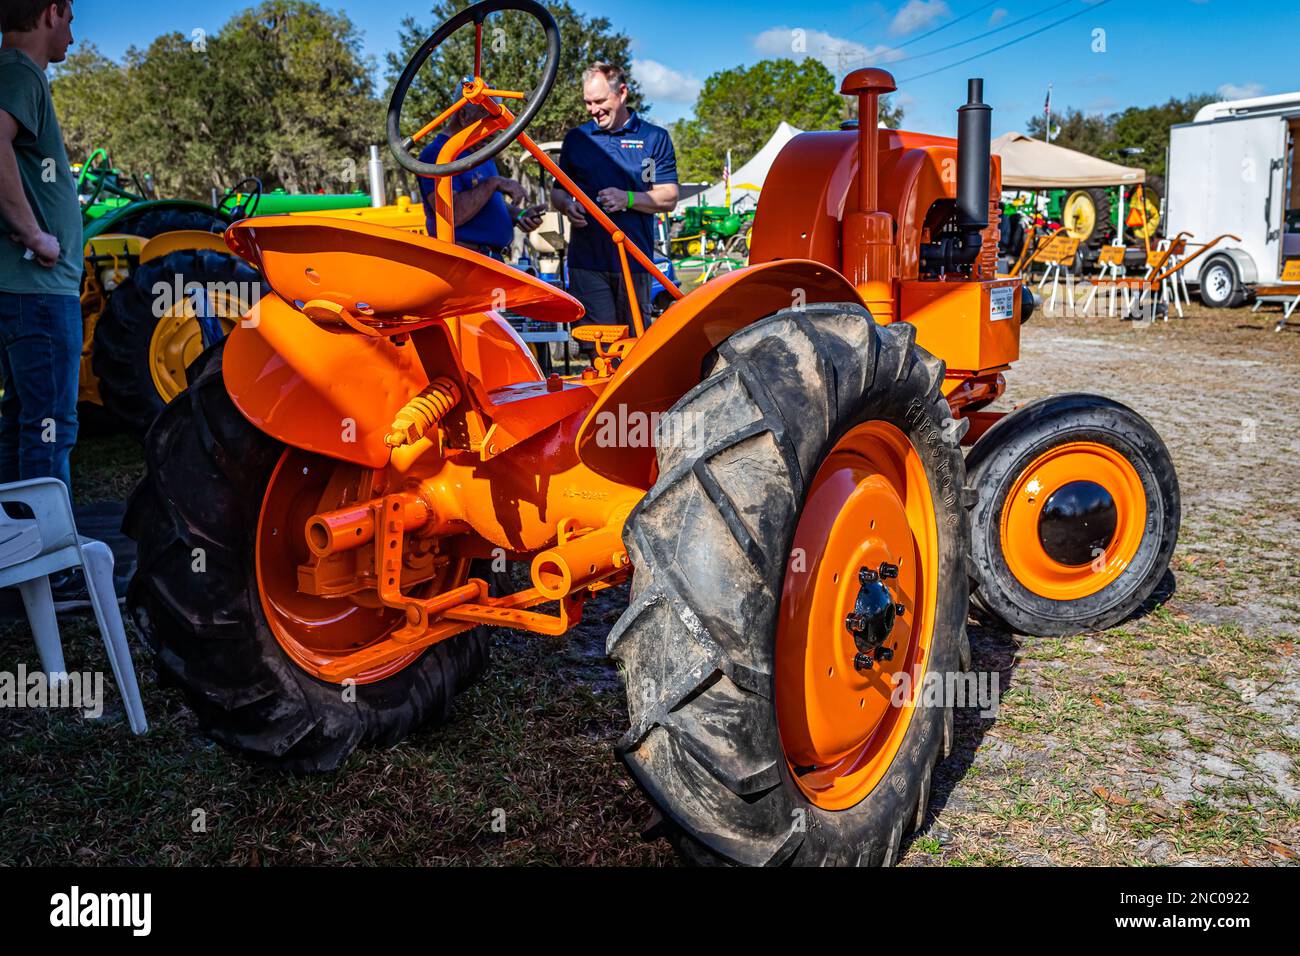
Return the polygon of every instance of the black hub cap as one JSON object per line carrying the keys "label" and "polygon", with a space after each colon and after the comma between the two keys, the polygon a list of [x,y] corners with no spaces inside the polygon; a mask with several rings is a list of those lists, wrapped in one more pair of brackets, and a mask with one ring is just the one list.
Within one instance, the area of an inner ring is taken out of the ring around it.
{"label": "black hub cap", "polygon": [[892,632],[897,616],[905,611],[904,605],[895,602],[892,592],[886,582],[898,577],[898,567],[883,562],[876,571],[865,567],[859,570],[860,590],[855,602],[854,611],[846,618],[846,627],[853,637],[859,652],[855,658],[855,666],[860,670],[870,669],[877,661],[893,659],[893,650],[883,645]]}
{"label": "black hub cap", "polygon": [[1038,528],[1040,543],[1049,557],[1065,566],[1076,567],[1090,564],[1110,543],[1117,526],[1117,509],[1113,498],[1105,488],[1094,482],[1081,480],[1065,484],[1046,500],[1039,517]]}

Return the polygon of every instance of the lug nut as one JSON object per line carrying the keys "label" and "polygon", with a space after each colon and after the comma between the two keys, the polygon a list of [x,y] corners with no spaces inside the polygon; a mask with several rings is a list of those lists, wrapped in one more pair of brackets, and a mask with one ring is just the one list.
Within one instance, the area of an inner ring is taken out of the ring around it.
{"label": "lug nut", "polygon": [[897,579],[899,570],[897,566],[889,563],[882,563],[879,568],[879,578],[883,580]]}

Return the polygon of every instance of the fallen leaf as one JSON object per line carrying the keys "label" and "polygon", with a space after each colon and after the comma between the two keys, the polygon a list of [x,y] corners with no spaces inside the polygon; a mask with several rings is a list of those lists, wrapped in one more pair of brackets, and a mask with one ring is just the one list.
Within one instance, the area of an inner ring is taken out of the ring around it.
{"label": "fallen leaf", "polygon": [[1289,859],[1295,859],[1297,855],[1296,851],[1285,845],[1272,841],[1265,841],[1267,847],[1274,852]]}
{"label": "fallen leaf", "polygon": [[1119,806],[1128,806],[1132,805],[1132,801],[1110,791],[1107,788],[1100,786],[1093,788],[1093,792],[1104,801]]}

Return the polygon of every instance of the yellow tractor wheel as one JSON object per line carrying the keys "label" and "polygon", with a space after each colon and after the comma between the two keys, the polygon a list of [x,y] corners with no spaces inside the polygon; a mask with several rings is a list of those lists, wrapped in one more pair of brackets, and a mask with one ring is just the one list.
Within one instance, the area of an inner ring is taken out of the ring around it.
{"label": "yellow tractor wheel", "polygon": [[[187,300],[178,306],[172,307],[158,322],[149,343],[149,370],[155,389],[165,405],[187,387],[186,369],[204,349],[201,326],[195,315],[195,307],[192,300]],[[222,295],[217,305],[216,316],[224,338],[234,327],[236,320],[230,316],[239,314],[244,308],[240,298]]]}
{"label": "yellow tractor wheel", "polygon": [[1100,219],[1098,205],[1094,196],[1089,190],[1081,189],[1073,192],[1066,198],[1062,212],[1062,224],[1068,235],[1086,243],[1096,230]]}
{"label": "yellow tractor wheel", "polygon": [[256,271],[232,254],[209,249],[180,249],[140,264],[127,281],[115,291],[93,331],[92,365],[104,406],[131,432],[142,437],[160,410],[186,387],[186,368],[205,349],[199,314],[213,318],[221,339],[261,297],[264,289]]}
{"label": "yellow tractor wheel", "polygon": [[[1137,239],[1144,240],[1156,237],[1160,222],[1159,196],[1151,190],[1144,188],[1142,200],[1134,205],[1126,215],[1126,224],[1131,232]],[[1145,212],[1145,221],[1142,217]]]}

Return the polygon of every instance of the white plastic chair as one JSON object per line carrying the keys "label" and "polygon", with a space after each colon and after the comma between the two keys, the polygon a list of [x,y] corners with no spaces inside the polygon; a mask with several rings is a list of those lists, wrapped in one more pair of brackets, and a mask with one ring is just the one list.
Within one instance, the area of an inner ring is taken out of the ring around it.
{"label": "white plastic chair", "polygon": [[78,536],[68,493],[62,481],[54,478],[39,478],[0,486],[0,503],[12,502],[27,504],[35,519],[12,519],[0,508],[0,586],[19,588],[44,671],[53,680],[67,673],[48,575],[80,566],[86,578],[88,594],[133,733],[144,734],[148,727],[113,583],[113,554],[104,542]]}

